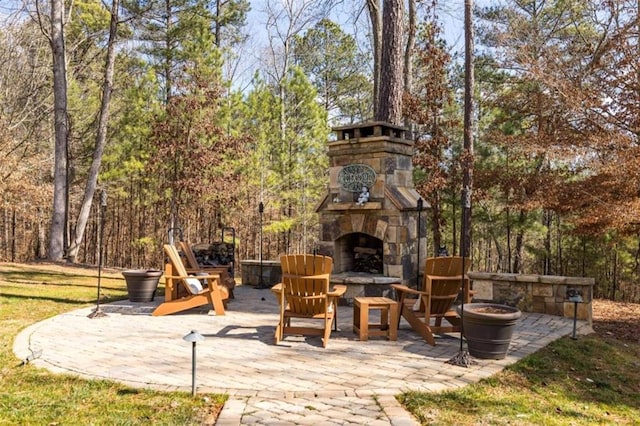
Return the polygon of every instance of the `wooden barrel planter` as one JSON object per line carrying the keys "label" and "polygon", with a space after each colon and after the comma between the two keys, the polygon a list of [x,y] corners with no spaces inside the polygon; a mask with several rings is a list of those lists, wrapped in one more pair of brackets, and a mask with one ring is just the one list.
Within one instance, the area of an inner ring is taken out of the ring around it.
{"label": "wooden barrel planter", "polygon": [[134,269],[121,272],[125,279],[130,302],[150,302],[154,300],[155,295],[162,272],[163,271],[151,269],[147,270],[141,269]]}
{"label": "wooden barrel planter", "polygon": [[490,303],[473,303],[465,304],[463,314],[459,305],[456,312],[463,318],[463,333],[468,345],[469,354],[479,359],[505,359],[509,347],[515,326],[522,314],[520,310],[512,306]]}

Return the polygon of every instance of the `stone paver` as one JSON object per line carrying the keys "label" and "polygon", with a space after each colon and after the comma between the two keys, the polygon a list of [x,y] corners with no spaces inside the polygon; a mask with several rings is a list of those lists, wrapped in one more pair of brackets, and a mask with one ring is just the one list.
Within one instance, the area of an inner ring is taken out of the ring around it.
{"label": "stone paver", "polygon": [[[319,337],[288,336],[277,346],[273,344],[273,333],[278,317],[276,300],[269,291],[240,285],[236,290],[236,299],[229,302],[226,316],[208,316],[208,309],[198,309],[163,317],[149,315],[160,300],[150,303],[118,302],[101,306],[108,316],[100,318],[87,318],[94,308],[80,309],[39,322],[22,331],[15,340],[14,352],[21,360],[37,353],[33,364],[57,373],[68,373],[91,379],[111,379],[131,386],[167,390],[191,391],[191,345],[181,338],[192,330],[198,330],[206,339],[196,345],[197,374],[196,379],[197,391],[201,393],[227,393],[229,398],[218,420],[217,425],[320,424],[416,425],[416,420],[400,406],[393,396],[406,390],[437,391],[465,386],[490,375],[558,338],[572,333],[573,321],[565,318],[525,313],[516,328],[509,354],[505,360],[478,360],[468,368],[453,366],[445,362],[459,352],[459,335],[438,336],[435,347],[428,345],[402,320],[397,342],[375,337],[362,343],[352,331],[352,307],[339,307],[339,330],[333,332],[327,348],[323,348]],[[592,331],[586,322],[579,322],[579,334]]]}

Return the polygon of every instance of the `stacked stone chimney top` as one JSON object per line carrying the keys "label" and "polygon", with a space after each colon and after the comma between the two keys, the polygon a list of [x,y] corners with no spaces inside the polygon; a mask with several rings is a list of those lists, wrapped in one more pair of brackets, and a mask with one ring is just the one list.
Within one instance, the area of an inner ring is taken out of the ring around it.
{"label": "stacked stone chimney top", "polygon": [[[333,128],[337,139],[328,142],[329,170],[330,180],[328,192],[315,211],[330,210],[382,210],[397,209],[402,210],[415,209],[419,195],[414,189],[412,159],[414,142],[405,138],[407,132],[405,128],[382,122],[368,122],[360,124]],[[364,186],[370,192],[369,201],[361,205],[355,204]]]}

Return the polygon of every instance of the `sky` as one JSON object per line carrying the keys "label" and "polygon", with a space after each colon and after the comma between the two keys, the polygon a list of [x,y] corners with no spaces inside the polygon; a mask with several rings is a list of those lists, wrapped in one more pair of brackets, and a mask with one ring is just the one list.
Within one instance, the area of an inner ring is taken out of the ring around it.
{"label": "sky", "polygon": [[[267,11],[267,3],[285,3],[281,0],[250,0],[251,8],[248,18],[248,30],[250,38],[246,46],[248,58],[243,65],[243,75],[249,75],[249,79],[253,76],[253,72],[260,67],[260,61],[268,44],[268,33],[266,28],[268,15]],[[445,40],[453,50],[461,53],[464,49],[464,0],[439,0],[437,8],[437,15],[443,26]],[[363,8],[365,4],[364,0],[344,0],[339,3],[329,18],[339,23],[347,33],[361,37],[366,33],[363,31],[358,31],[357,26],[368,26],[368,14]],[[475,0],[475,5],[482,6],[500,3],[502,0]],[[354,16],[358,13],[360,9],[360,15],[358,21],[354,23]],[[294,4],[306,3],[306,0],[294,0]]]}
{"label": "sky", "polygon": [[[251,10],[248,17],[247,31],[250,38],[240,54],[243,58],[238,67],[234,72],[237,87],[247,86],[257,70],[264,67],[263,59],[268,45],[268,33],[266,27],[268,16],[266,4],[281,4],[291,1],[293,5],[306,4],[310,0],[250,0]],[[464,15],[464,0],[439,0],[438,4],[437,15],[443,26],[445,39],[453,51],[462,52],[464,48],[463,21]],[[345,32],[356,35],[362,39],[366,34],[362,27],[368,27],[368,15],[364,8],[365,0],[339,0],[338,4],[329,18],[341,24]],[[0,0],[0,18],[21,5],[21,0]],[[503,0],[475,0],[475,4],[480,6],[499,3]],[[360,40],[363,48],[369,48],[365,40]],[[354,16],[360,11],[358,22],[354,22]]]}

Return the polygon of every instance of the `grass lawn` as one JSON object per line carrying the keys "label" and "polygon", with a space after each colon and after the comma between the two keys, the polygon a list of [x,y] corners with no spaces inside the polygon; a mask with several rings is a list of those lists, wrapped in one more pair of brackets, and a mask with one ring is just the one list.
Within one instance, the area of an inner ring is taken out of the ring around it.
{"label": "grass lawn", "polygon": [[[97,293],[97,268],[74,267],[49,264],[5,264],[0,264],[0,384],[0,425],[64,425],[87,424],[132,425],[144,424],[165,425],[190,425],[213,424],[226,398],[222,395],[198,394],[196,398],[185,392],[160,392],[133,388],[109,381],[85,380],[67,375],[56,375],[34,367],[28,364],[23,366],[12,352],[13,342],[19,331],[32,324],[60,313],[95,304]],[[102,302],[126,298],[126,286],[120,272],[102,271]]]}
{"label": "grass lawn", "polygon": [[611,330],[623,329],[626,321],[626,339],[618,339],[612,332],[596,333],[573,340],[569,337],[562,338],[489,378],[455,391],[436,393],[407,392],[398,397],[399,401],[420,420],[423,425],[640,425],[640,306],[635,307],[632,318],[622,313],[619,319],[609,318]]}

